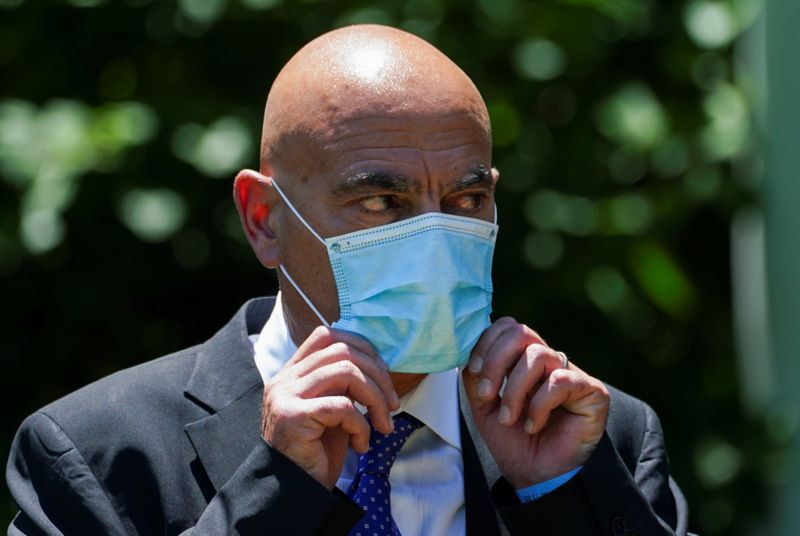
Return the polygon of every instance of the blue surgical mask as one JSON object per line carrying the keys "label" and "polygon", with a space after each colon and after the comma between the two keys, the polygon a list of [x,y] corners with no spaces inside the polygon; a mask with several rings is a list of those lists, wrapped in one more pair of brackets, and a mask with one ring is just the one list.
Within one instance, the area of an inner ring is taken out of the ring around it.
{"label": "blue surgical mask", "polygon": [[414,373],[433,373],[464,366],[481,334],[490,324],[492,290],[491,267],[498,226],[478,219],[433,212],[390,224],[323,239],[303,218],[272,177],[272,183],[283,200],[304,226],[326,247],[338,293],[340,318],[331,325],[321,314],[282,264],[279,268],[324,325],[358,334],[367,339],[393,372]]}

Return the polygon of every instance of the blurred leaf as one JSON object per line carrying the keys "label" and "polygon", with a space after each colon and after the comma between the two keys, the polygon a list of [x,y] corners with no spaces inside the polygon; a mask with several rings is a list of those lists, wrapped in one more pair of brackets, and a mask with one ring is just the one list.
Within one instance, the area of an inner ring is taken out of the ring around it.
{"label": "blurred leaf", "polygon": [[689,281],[667,251],[657,244],[650,241],[640,241],[631,248],[630,257],[631,267],[642,289],[654,304],[670,315],[679,318],[685,318],[691,314],[696,299],[694,290]]}

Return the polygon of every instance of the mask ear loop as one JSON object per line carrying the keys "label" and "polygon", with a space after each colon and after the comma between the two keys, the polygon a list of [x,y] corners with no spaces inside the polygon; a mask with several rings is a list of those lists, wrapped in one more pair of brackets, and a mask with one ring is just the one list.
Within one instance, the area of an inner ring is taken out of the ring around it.
{"label": "mask ear loop", "polygon": [[[279,268],[290,283],[309,307],[315,314],[322,323],[324,325],[329,328],[330,324],[323,316],[290,275],[282,263]],[[272,184],[282,199],[302,224],[325,246],[325,241],[319,235],[304,219],[285,195],[282,191],[274,177],[270,177]]]}
{"label": "mask ear loop", "polygon": [[287,279],[305,302],[323,324],[326,327],[330,328],[330,324],[329,324],[310,300],[306,295],[299,287],[282,264],[279,265],[282,272]]}
{"label": "mask ear loop", "polygon": [[280,187],[273,177],[270,177],[272,184],[282,199],[302,224],[325,246],[325,240],[311,227],[285,195]]}
{"label": "mask ear loop", "polygon": [[497,225],[497,212],[498,214],[496,203],[493,204],[494,209],[493,222],[493,224]]}

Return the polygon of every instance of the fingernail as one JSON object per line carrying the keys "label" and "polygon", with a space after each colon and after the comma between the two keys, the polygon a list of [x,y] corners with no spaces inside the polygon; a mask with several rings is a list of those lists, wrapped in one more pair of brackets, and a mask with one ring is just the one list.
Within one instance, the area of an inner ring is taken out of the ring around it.
{"label": "fingernail", "polygon": [[476,355],[470,360],[468,368],[472,373],[476,374],[480,372],[483,366],[483,358]]}
{"label": "fingernail", "polygon": [[511,417],[511,412],[507,405],[503,405],[499,412],[498,419],[500,423],[505,424],[509,422]]}
{"label": "fingernail", "polygon": [[525,432],[529,434],[533,434],[534,428],[534,424],[532,420],[530,419],[526,419],[526,420],[523,427]]}
{"label": "fingernail", "polygon": [[385,370],[387,371],[389,370],[389,366],[388,365],[383,359],[379,357],[378,360],[379,365]]}
{"label": "fingernail", "polygon": [[393,389],[392,394],[392,399],[393,403],[395,406],[399,406],[400,402],[400,400],[398,394]]}
{"label": "fingernail", "polygon": [[478,395],[482,398],[486,398],[491,394],[492,388],[491,382],[487,379],[482,379],[479,384],[478,389]]}

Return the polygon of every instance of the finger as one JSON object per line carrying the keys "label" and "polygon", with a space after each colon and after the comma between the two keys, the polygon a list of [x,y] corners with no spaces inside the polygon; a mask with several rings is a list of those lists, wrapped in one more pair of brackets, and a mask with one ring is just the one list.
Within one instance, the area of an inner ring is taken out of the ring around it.
{"label": "finger", "polygon": [[[578,371],[563,369],[559,368],[551,373],[547,380],[540,387],[530,400],[527,419],[523,426],[524,430],[530,434],[535,434],[540,432],[548,422],[551,412],[558,407],[563,406],[570,401],[580,399],[592,391],[592,385],[588,376]],[[577,408],[573,407],[564,407],[575,414]]]}
{"label": "finger", "polygon": [[378,385],[351,361],[342,360],[321,367],[296,381],[295,392],[301,397],[306,399],[337,395],[344,395],[366,407],[376,429],[387,435],[393,431],[394,425],[389,412],[389,404],[385,394]]}
{"label": "finger", "polygon": [[362,336],[355,333],[343,330],[330,328],[336,341],[345,343],[357,349],[374,360],[383,368],[388,369],[388,365],[380,357],[376,350],[369,341]]}
{"label": "finger", "polygon": [[481,379],[478,385],[478,396],[484,400],[492,400],[497,396],[507,372],[513,367],[525,350],[531,344],[539,344],[546,346],[540,337],[530,328],[522,324],[517,324],[505,330],[489,349],[484,359],[484,364],[480,374]]}
{"label": "finger", "polygon": [[369,449],[370,427],[368,421],[355,407],[352,401],[344,396],[328,396],[303,401],[302,407],[308,416],[325,428],[339,427],[350,435],[350,443],[356,451],[363,453]]}
{"label": "finger", "polygon": [[485,356],[489,349],[500,336],[508,329],[518,323],[512,317],[502,317],[496,321],[482,333],[478,341],[471,351],[468,369],[472,374],[478,374],[481,370],[483,366]]}
{"label": "finger", "polygon": [[333,344],[337,342],[341,342],[349,345],[355,348],[374,359],[384,368],[389,369],[369,342],[362,337],[356,334],[323,326],[318,326],[300,346],[291,359],[287,362],[286,366],[294,365],[313,353]]}
{"label": "finger", "polygon": [[534,387],[553,372],[561,367],[562,360],[556,351],[543,345],[537,343],[527,346],[522,355],[513,367],[507,378],[498,418],[501,423],[508,425],[515,423],[523,411],[528,395]]}
{"label": "finger", "polygon": [[[485,371],[487,355],[494,352],[494,348],[498,347],[499,341],[509,337],[515,340],[519,338],[524,340],[526,336],[530,337],[531,343],[542,341],[535,332],[510,317],[503,317],[497,321],[484,332],[473,350],[470,365],[462,374],[463,381],[466,393],[474,410],[491,410],[497,403],[486,404],[494,400],[492,380],[485,377]],[[498,389],[506,368],[503,366],[498,383]]]}
{"label": "finger", "polygon": [[336,362],[347,361],[353,364],[366,374],[383,392],[392,410],[398,409],[400,402],[387,368],[381,366],[382,361],[363,353],[361,350],[344,342],[336,342],[331,345],[315,352],[296,364],[294,368],[295,378],[301,378],[322,367]]}
{"label": "finger", "polygon": [[490,409],[489,404],[482,400],[478,395],[478,388],[480,377],[471,373],[466,367],[462,372],[462,380],[467,398],[473,411],[486,411]]}

